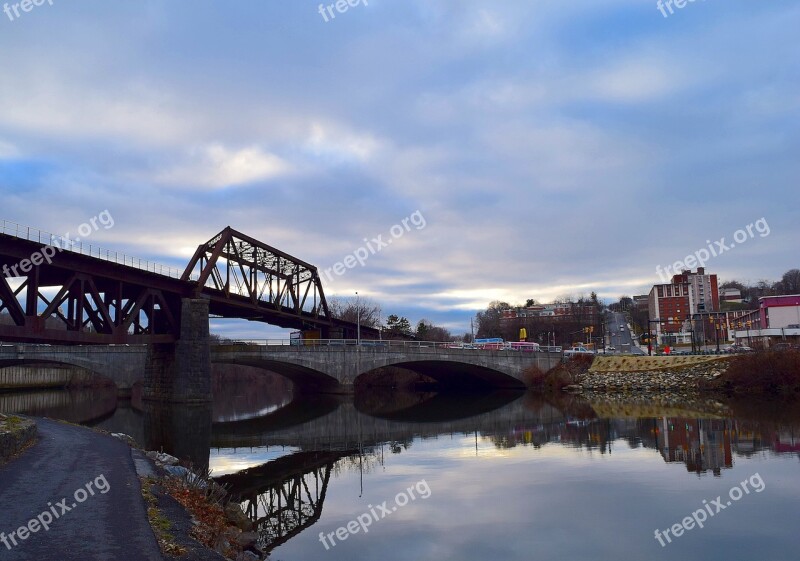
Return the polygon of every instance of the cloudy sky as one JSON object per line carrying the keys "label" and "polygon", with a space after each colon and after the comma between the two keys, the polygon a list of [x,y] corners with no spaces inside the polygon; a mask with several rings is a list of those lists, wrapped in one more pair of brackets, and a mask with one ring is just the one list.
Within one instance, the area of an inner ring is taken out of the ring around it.
{"label": "cloudy sky", "polygon": [[[332,17],[316,0],[165,1],[53,0],[26,12],[0,14],[0,218],[63,234],[106,209],[114,216],[114,227],[91,234],[97,244],[182,268],[198,245],[229,225],[326,270],[376,237],[393,241],[360,265],[324,281],[328,295],[365,295],[381,303],[384,312],[429,319],[463,332],[476,311],[495,299],[520,302],[596,292],[608,299],[644,292],[659,279],[655,267],[669,265],[723,237],[729,246],[735,232],[762,218],[769,225],[706,264],[723,279],[778,279],[786,270],[799,266],[800,90],[800,4],[794,0],[712,0],[692,2],[665,18],[652,0],[368,0]],[[260,338],[275,333],[270,327],[236,324],[217,325],[218,329]],[[393,238],[391,228],[416,213],[417,221]]]}

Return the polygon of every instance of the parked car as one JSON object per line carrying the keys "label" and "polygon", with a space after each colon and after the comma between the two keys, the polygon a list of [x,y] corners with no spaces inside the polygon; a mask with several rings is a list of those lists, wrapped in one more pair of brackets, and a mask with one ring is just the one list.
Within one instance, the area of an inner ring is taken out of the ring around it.
{"label": "parked car", "polygon": [[582,346],[575,346],[572,348],[564,351],[564,357],[573,357],[579,355],[594,355],[594,352],[589,350]]}
{"label": "parked car", "polygon": [[753,350],[751,347],[743,345],[738,345],[734,344],[734,345],[729,346],[722,349],[722,352],[729,353],[753,352]]}

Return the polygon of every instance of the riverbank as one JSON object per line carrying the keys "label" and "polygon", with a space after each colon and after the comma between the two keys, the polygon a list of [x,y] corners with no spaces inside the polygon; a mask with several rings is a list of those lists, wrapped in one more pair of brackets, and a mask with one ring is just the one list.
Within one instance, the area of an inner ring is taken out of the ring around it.
{"label": "riverbank", "polygon": [[531,371],[527,375],[532,389],[554,392],[572,392],[613,393],[655,395],[665,392],[676,394],[693,395],[701,393],[740,394],[758,394],[793,397],[800,396],[800,352],[793,350],[780,351],[765,351],[734,356],[637,356],[627,355],[605,356],[579,356],[550,370],[546,373]]}
{"label": "riverbank", "polygon": [[[0,529],[20,528],[37,515],[30,505],[54,503],[64,496],[67,507],[46,532],[17,541],[13,548],[26,558],[49,558],[47,551],[67,550],[80,553],[82,559],[106,559],[106,552],[115,558],[148,561],[179,558],[188,561],[252,561],[264,557],[246,550],[255,546],[257,535],[245,532],[253,526],[233,502],[230,507],[221,500],[225,492],[207,476],[198,475],[183,467],[177,466],[178,460],[166,454],[142,451],[131,437],[44,418],[32,419],[0,414],[0,444],[11,438],[9,462],[0,464],[0,502],[5,506],[0,515]],[[17,454],[23,447],[30,447],[22,456]],[[84,500],[91,508],[81,506]]]}
{"label": "riverbank", "polygon": [[23,450],[35,440],[37,436],[37,428],[35,422],[26,418],[14,415],[8,415],[0,414],[0,465],[4,463]]}
{"label": "riverbank", "polygon": [[730,363],[730,357],[654,357],[597,357],[589,369],[578,373],[575,377],[572,385],[565,387],[568,391],[579,389],[585,391],[590,391],[685,392],[699,391],[704,383],[709,383],[725,373]]}

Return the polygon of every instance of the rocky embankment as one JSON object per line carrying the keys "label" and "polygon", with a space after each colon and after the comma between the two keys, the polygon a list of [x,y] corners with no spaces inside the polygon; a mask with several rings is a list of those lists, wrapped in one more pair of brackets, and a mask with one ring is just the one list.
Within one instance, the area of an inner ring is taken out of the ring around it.
{"label": "rocky embankment", "polygon": [[606,393],[613,392],[626,393],[669,392],[673,394],[696,393],[700,390],[704,382],[710,382],[723,375],[728,365],[728,359],[724,357],[705,357],[694,360],[686,360],[693,357],[631,357],[623,359],[608,357],[597,357],[588,371],[577,373],[574,377],[573,383],[565,387],[565,391],[595,393]]}
{"label": "rocky embankment", "polygon": [[3,463],[16,454],[36,438],[37,432],[36,425],[34,421],[21,417],[13,415],[6,415],[0,414],[0,463]]}

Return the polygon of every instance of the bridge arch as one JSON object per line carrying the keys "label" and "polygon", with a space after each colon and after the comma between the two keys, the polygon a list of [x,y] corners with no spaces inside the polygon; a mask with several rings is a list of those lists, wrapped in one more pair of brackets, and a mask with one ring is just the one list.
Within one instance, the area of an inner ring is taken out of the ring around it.
{"label": "bridge arch", "polygon": [[50,366],[67,367],[79,369],[93,376],[100,377],[116,384],[114,378],[100,365],[79,358],[75,359],[48,359],[26,358],[18,359],[4,359],[0,360],[0,370],[8,368],[21,367],[39,367],[46,368]]}
{"label": "bridge arch", "polygon": [[238,357],[215,357],[212,353],[212,364],[232,364],[257,368],[262,370],[266,370],[287,378],[295,385],[295,389],[300,392],[307,391],[335,391],[340,384],[337,379],[325,373],[310,367],[292,362],[284,361],[279,358],[255,357],[246,356]]}
{"label": "bridge arch", "polygon": [[[453,390],[502,389],[524,389],[525,385],[522,381],[494,368],[459,361],[451,358],[440,360],[420,358],[416,359],[405,358],[387,362],[381,367],[394,367],[403,368],[425,376],[434,380],[446,389]],[[373,370],[358,374],[357,380],[373,371]]]}

